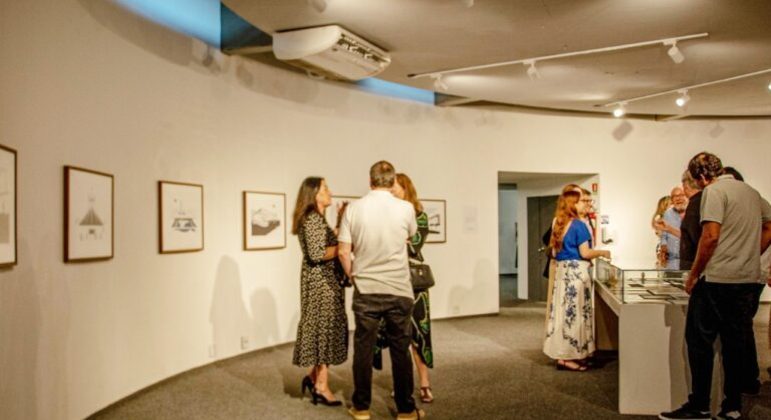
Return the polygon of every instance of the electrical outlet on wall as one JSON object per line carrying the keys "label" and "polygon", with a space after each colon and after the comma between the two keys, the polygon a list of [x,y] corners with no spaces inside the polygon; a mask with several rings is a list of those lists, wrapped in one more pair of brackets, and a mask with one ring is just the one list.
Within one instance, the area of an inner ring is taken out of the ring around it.
{"label": "electrical outlet on wall", "polygon": [[241,339],[241,349],[244,350],[248,349],[249,347],[249,341],[248,337],[244,336],[242,336]]}
{"label": "electrical outlet on wall", "polygon": [[214,344],[210,344],[208,348],[208,354],[210,358],[215,358],[216,356],[216,347]]}

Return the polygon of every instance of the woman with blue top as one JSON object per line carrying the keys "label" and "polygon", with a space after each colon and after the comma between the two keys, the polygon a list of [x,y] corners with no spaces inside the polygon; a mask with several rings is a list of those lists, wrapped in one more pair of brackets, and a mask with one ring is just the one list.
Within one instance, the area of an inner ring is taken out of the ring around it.
{"label": "woman with blue top", "polygon": [[548,313],[546,337],[544,344],[544,354],[557,361],[557,370],[585,371],[587,367],[583,362],[595,349],[594,334],[593,288],[590,273],[590,260],[599,257],[611,258],[609,250],[592,250],[592,234],[580,218],[586,204],[581,201],[581,194],[576,191],[567,191],[562,194],[556,213],[550,244],[553,251],[556,268],[551,301],[547,309]]}

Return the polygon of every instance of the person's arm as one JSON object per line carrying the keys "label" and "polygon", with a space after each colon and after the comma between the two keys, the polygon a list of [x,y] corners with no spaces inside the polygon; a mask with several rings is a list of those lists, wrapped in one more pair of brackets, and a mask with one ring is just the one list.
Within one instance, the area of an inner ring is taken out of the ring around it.
{"label": "person's arm", "polygon": [[608,259],[612,258],[609,250],[598,250],[590,248],[588,241],[579,245],[579,252],[582,258],[586,260],[590,260],[594,259],[598,257],[603,257]]}
{"label": "person's arm", "polygon": [[303,219],[304,231],[304,236],[306,256],[312,263],[319,263],[323,261],[328,261],[336,256],[336,252],[335,247],[326,247],[327,230],[325,221],[320,217],[310,214]]}
{"label": "person's arm", "polygon": [[328,261],[334,259],[338,254],[338,247],[336,246],[328,246],[330,247],[326,247],[324,256],[322,258],[323,261]]}
{"label": "person's arm", "polygon": [[686,292],[690,294],[714,253],[719,241],[721,227],[720,223],[708,221],[702,224],[702,234],[698,243],[696,257],[685,285]]}
{"label": "person's arm", "polygon": [[339,225],[340,227],[338,238],[338,256],[345,273],[353,284],[354,280],[352,273],[352,246],[351,223],[351,207],[347,207],[343,212],[342,221]]}
{"label": "person's arm", "polygon": [[408,231],[409,234],[407,238],[410,242],[412,238],[418,231],[418,227],[415,213],[412,206],[410,205],[407,218],[408,217],[409,220]]}
{"label": "person's arm", "polygon": [[350,278],[353,283],[354,280],[351,274],[352,264],[352,257],[351,259],[352,251],[352,247],[351,243],[347,242],[339,242],[337,254],[344,270],[345,274]]}
{"label": "person's arm", "polygon": [[681,238],[681,230],[672,226],[668,224],[666,224],[665,228],[664,228],[667,233],[674,236],[678,238]]}
{"label": "person's arm", "polygon": [[761,247],[760,251],[761,255],[768,249],[771,244],[771,222],[764,222],[762,226]]}

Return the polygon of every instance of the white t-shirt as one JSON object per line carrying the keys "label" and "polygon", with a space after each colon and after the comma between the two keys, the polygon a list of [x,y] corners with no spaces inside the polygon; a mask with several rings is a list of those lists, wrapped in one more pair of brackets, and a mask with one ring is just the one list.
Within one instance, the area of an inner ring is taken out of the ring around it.
{"label": "white t-shirt", "polygon": [[339,242],[351,243],[355,257],[352,266],[352,273],[357,291],[362,294],[385,294],[405,297],[415,299],[410,279],[407,250],[407,240],[418,231],[414,208],[409,202],[395,198],[388,190],[371,190],[367,195],[348,206],[343,217],[338,238]]}

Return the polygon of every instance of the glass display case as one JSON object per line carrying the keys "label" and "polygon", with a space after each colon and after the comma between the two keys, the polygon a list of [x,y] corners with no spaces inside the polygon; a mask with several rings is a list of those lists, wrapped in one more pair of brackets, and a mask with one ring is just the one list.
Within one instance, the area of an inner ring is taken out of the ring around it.
{"label": "glass display case", "polygon": [[606,260],[598,259],[596,263],[595,280],[612,296],[622,304],[653,303],[676,304],[687,304],[689,295],[684,291],[684,284],[688,271],[670,270],[661,268],[641,269],[632,269],[619,267]]}

